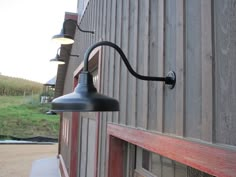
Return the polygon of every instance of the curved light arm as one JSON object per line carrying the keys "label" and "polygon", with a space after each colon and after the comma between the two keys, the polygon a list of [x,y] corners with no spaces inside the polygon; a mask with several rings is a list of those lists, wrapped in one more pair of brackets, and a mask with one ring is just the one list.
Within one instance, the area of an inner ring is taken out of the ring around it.
{"label": "curved light arm", "polygon": [[57,54],[60,55],[58,54],[59,50],[64,50],[67,54],[69,56],[79,57],[79,55],[71,55],[68,51],[68,50],[63,47],[59,47],[57,50]]}
{"label": "curved light arm", "polygon": [[71,19],[68,19],[64,21],[63,26],[63,31],[65,34],[65,24],[69,22],[73,23],[78,29],[78,30],[82,32],[94,34],[94,31],[89,31],[81,29],[80,27],[75,21]]}
{"label": "curved light arm", "polygon": [[83,71],[88,71],[88,64],[89,56],[92,51],[99,46],[109,46],[113,48],[120,54],[121,58],[129,71],[133,76],[139,79],[149,81],[161,81],[166,83],[164,84],[170,85],[170,88],[174,88],[176,80],[176,77],[175,72],[171,71],[170,71],[166,77],[159,77],[147,76],[141,75],[135,72],[129,63],[127,58],[120,47],[113,43],[108,41],[102,41],[96,43],[89,48],[87,50],[84,56],[84,67]]}

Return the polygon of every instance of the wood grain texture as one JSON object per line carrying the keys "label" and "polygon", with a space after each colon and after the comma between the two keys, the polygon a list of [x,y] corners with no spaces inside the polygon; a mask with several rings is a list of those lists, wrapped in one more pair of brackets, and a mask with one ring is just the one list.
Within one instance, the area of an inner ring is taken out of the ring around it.
{"label": "wood grain texture", "polygon": [[126,177],[133,177],[134,170],[136,165],[136,161],[134,160],[136,160],[135,156],[136,150],[136,146],[132,144],[126,143],[127,145],[127,149],[126,153],[127,152],[124,157],[125,161],[124,159],[124,163],[126,164]]}
{"label": "wood grain texture", "polygon": [[99,9],[96,14],[97,17],[98,15],[98,19],[97,23],[98,23],[96,28],[95,29],[97,32],[97,36],[96,41],[100,40],[102,36],[102,27],[101,23],[102,25],[103,11],[103,2],[101,0],[97,0],[99,8]]}
{"label": "wood grain texture", "polygon": [[[166,0],[164,5],[165,15],[165,32],[164,37],[165,35],[164,41],[165,39],[164,46],[164,50],[165,54],[164,61],[164,72],[166,76],[169,70],[176,70],[176,49],[177,45],[176,36],[176,27],[177,29],[176,20],[176,11],[177,11],[176,7],[178,3],[174,0]],[[165,87],[164,92],[164,128],[164,132],[172,134],[175,134],[176,130],[176,87],[173,89],[169,89]]]}
{"label": "wood grain texture", "polygon": [[71,160],[70,165],[70,176],[77,176],[77,172],[78,158],[78,142],[79,144],[78,140],[79,130],[78,132],[79,128],[79,114],[77,113],[72,113],[72,118],[71,135],[70,139],[71,137],[71,147],[70,162]]}
{"label": "wood grain texture", "polygon": [[173,167],[173,163],[172,160],[165,158],[164,159],[163,157],[162,162],[167,165],[164,165],[162,168],[162,172],[163,176],[174,177],[175,177],[175,172]]}
{"label": "wood grain texture", "polygon": [[[101,58],[102,62],[100,63],[102,63],[101,68],[102,68],[101,72],[101,76],[100,80],[101,88],[100,92],[104,94],[105,81],[104,77],[105,77],[104,71],[105,73],[105,66],[104,57],[105,53],[104,48],[101,48],[102,54]],[[104,24],[100,27],[101,29],[101,37],[104,41],[105,36],[104,35],[105,31],[104,33],[105,29],[105,20],[106,14],[105,16],[106,2],[108,0],[104,0],[103,2],[102,0],[102,6],[101,4],[102,8],[102,24]]]}
{"label": "wood grain texture", "polygon": [[67,169],[69,170],[70,168],[70,158],[71,150],[70,152],[71,146],[71,139],[68,137],[72,137],[70,136],[71,128],[70,124],[71,125],[69,117],[73,115],[70,113],[64,114],[66,113],[61,113],[63,114],[62,127],[63,127],[62,130],[62,140],[60,146],[61,146],[60,149],[64,161]]}
{"label": "wood grain texture", "polygon": [[[110,48],[109,53],[110,56],[109,57],[110,63],[109,67],[111,72],[109,72],[109,95],[112,97],[114,97],[114,86],[115,72],[114,74],[115,66],[115,53],[116,51],[112,48]],[[111,24],[110,28],[111,34],[110,32],[110,37],[109,41],[115,43],[116,43],[116,1],[111,1],[111,20],[110,24]],[[109,116],[110,116],[110,118],[109,120],[113,121],[114,117],[114,113],[112,111]]]}
{"label": "wood grain texture", "polygon": [[[138,52],[137,71],[138,73],[144,75],[148,75],[149,49],[149,44],[148,40],[149,34],[149,1],[145,1],[139,0],[139,7],[138,5],[139,11],[138,16],[139,20],[138,27],[138,34],[139,38],[138,43]],[[145,129],[147,128],[148,108],[148,83],[142,80],[137,79],[137,126]]]}
{"label": "wood grain texture", "polygon": [[88,145],[88,119],[86,118],[81,117],[81,135],[79,136],[81,136],[80,140],[81,138],[80,145],[80,152],[79,157],[80,161],[79,165],[80,163],[79,172],[80,176],[86,176],[87,170],[86,171],[87,167],[87,157],[88,149],[87,151]]}
{"label": "wood grain texture", "polygon": [[212,145],[204,143],[200,143],[191,141],[184,139],[176,138],[159,134],[150,133],[145,131],[118,125],[108,124],[108,128],[107,130],[108,134],[114,136],[130,143],[166,157],[192,167],[210,174],[215,176],[224,177],[234,177],[236,173],[236,149],[226,148],[220,147],[216,145]]}
{"label": "wood grain texture", "polygon": [[[158,63],[157,67],[158,71],[158,76],[164,76],[164,0],[158,0],[158,33],[157,31],[158,39],[158,49],[157,47],[158,52],[157,59],[158,59]],[[157,92],[157,131],[162,132],[163,132],[163,127],[164,117],[163,112],[164,90],[164,84],[162,83],[158,83]],[[155,56],[150,56],[153,57]]]}
{"label": "wood grain texture", "polygon": [[[149,64],[148,75],[153,76],[158,76],[158,62],[159,58],[157,57],[159,52],[163,52],[158,50],[158,44],[159,38],[157,30],[159,29],[159,19],[158,17],[159,9],[158,2],[160,1],[152,0],[150,2],[150,24],[149,31],[150,35],[149,44]],[[157,93],[157,88],[160,83],[158,82],[148,82],[148,111],[149,115],[148,116],[148,120],[147,129],[153,130],[157,130],[157,119],[159,119],[162,117],[157,117],[158,111],[157,113],[157,108],[159,105],[157,104],[158,100],[157,96],[158,92]],[[158,9],[158,10],[154,10],[157,9]]]}
{"label": "wood grain texture", "polygon": [[[105,176],[106,174],[106,148],[106,127],[107,121],[106,123],[107,117],[107,113],[102,113],[100,114],[101,120],[100,118],[99,133],[99,137],[98,156],[98,170],[97,172],[98,176]],[[101,85],[101,93],[106,94],[108,93],[106,92],[108,84],[107,77],[106,75],[108,75],[107,71],[107,62],[108,60],[104,57],[107,57],[107,55],[105,47],[102,47],[102,58]],[[107,23],[106,19],[107,15],[107,6],[108,2],[107,0],[103,0],[99,2],[102,4],[102,24],[104,25],[100,25],[101,30],[101,34],[102,34],[99,38],[99,39],[104,40],[106,40],[106,31],[108,30],[107,27]]]}
{"label": "wood grain texture", "polygon": [[107,120],[103,118],[101,119],[100,120],[100,136],[99,140],[100,138],[99,153],[99,171],[98,176],[105,176],[107,172],[107,157],[108,159],[107,154]]}
{"label": "wood grain texture", "polygon": [[202,62],[201,60],[202,68],[202,101],[202,109],[201,107],[202,112],[201,131],[201,139],[206,140],[204,141],[212,142],[213,134],[213,75],[212,46],[212,8],[211,10],[212,5],[212,1],[210,0],[202,0],[201,3],[201,51],[201,56]]}
{"label": "wood grain texture", "polygon": [[123,177],[124,172],[124,168],[125,169],[123,164],[124,162],[124,150],[125,142],[121,140],[114,137],[108,135],[108,150],[109,148],[108,154],[107,156],[109,157],[108,162],[108,173],[107,177]]}
{"label": "wood grain texture", "polygon": [[[138,8],[139,2],[137,1],[130,1],[129,6],[130,6],[129,17],[129,52],[128,56],[127,56],[132,67],[136,72],[137,70],[137,63],[138,43]],[[127,111],[127,115],[128,121],[127,119],[127,124],[134,127],[136,126],[137,110],[137,101],[136,103],[137,98],[136,85],[137,80],[134,76],[129,73],[128,76],[128,86],[127,95],[128,97],[127,102],[127,106],[129,111]]]}
{"label": "wood grain texture", "polygon": [[201,1],[187,0],[186,3],[186,72],[185,79],[186,77],[185,100],[186,104],[185,111],[186,109],[185,116],[185,136],[200,139],[201,137],[201,127],[202,107],[201,102],[202,104],[202,67],[201,63],[202,61],[201,56],[202,58],[201,49],[201,16],[199,12],[201,12]]}
{"label": "wood grain texture", "polygon": [[89,118],[88,132],[88,136],[87,159],[87,168],[86,177],[94,177],[94,176],[96,169],[95,163],[96,159],[96,128],[96,120],[90,119]]}
{"label": "wood grain texture", "polygon": [[59,117],[60,115],[59,122],[59,126],[60,130],[59,128],[58,143],[59,141],[58,150],[58,154],[61,154],[61,148],[63,141],[62,133],[63,129],[62,131],[63,124],[62,126],[63,120],[62,113],[60,113]]}
{"label": "wood grain texture", "polygon": [[[102,59],[104,63],[103,74],[103,78],[102,76],[103,82],[103,94],[108,95],[109,81],[109,61],[110,63],[109,52],[110,48],[105,46],[101,47],[103,48],[104,54]],[[109,1],[106,1],[106,6],[104,10],[105,14],[105,29],[104,40],[109,40],[110,34],[110,20],[111,16],[110,12],[111,1],[107,0]],[[103,119],[104,117],[105,121],[103,121],[103,127],[106,127],[106,122],[108,119],[108,112],[104,112],[103,115]],[[104,150],[102,150],[105,155],[106,149],[106,145],[104,144],[103,146]],[[103,132],[103,139],[105,139],[104,135],[106,134]],[[106,161],[105,160],[105,156],[104,155],[102,160]],[[102,167],[105,173],[105,167],[106,166]],[[105,128],[103,131],[105,131],[107,129]],[[105,141],[106,143],[106,140]]]}
{"label": "wood grain texture", "polygon": [[[115,54],[114,58],[115,62],[114,76],[115,74],[114,82],[114,98],[117,98],[115,99],[120,100],[120,85],[121,81],[120,74],[121,67],[119,66],[123,63],[122,62],[120,58],[120,56],[116,51]],[[116,34],[115,32],[116,38],[116,43],[119,47],[121,44],[121,39],[122,33],[121,35],[122,29],[122,1],[116,1]],[[114,112],[113,122],[118,123],[119,121],[120,114],[121,113],[117,112],[115,114]]]}
{"label": "wood grain texture", "polygon": [[[99,173],[99,160],[100,156],[99,152],[101,137],[100,138],[101,129],[100,131],[101,127],[100,121],[101,115],[101,113],[97,113],[96,116],[97,116],[96,119],[97,117],[96,124],[96,158],[94,164],[95,162],[95,175],[93,176],[97,177]],[[102,74],[101,76],[102,70],[102,52],[101,48],[97,49],[99,50],[98,57],[98,92],[101,93],[101,80]]]}
{"label": "wood grain texture", "polygon": [[215,91],[214,95],[215,99],[215,141],[219,143],[232,145],[236,146],[236,109],[236,78],[235,80],[236,72],[236,58],[235,60],[236,52],[236,23],[235,19],[236,13],[235,0],[227,1],[221,1],[217,0],[214,7],[215,21],[214,25],[215,29]]}
{"label": "wood grain texture", "polygon": [[[94,29],[100,29],[98,27],[99,25],[100,15],[99,11],[100,13],[99,9],[100,11],[100,6],[101,2],[100,4],[99,0],[97,0],[93,2],[94,6],[94,13],[91,15],[96,15],[94,19],[96,19],[94,21],[94,25],[93,29],[96,30]],[[97,41],[100,39],[98,37],[100,36],[96,35],[94,37],[96,42]],[[96,32],[99,34],[99,31],[97,30]]]}
{"label": "wood grain texture", "polygon": [[184,116],[185,110],[184,108],[185,104],[184,96],[185,86],[184,74],[185,70],[185,54],[184,56],[185,49],[185,45],[184,41],[185,37],[184,29],[185,25],[184,17],[185,13],[184,0],[179,0],[177,4],[176,5],[176,72],[175,70],[177,78],[176,87],[176,131],[176,135],[180,136],[184,136],[184,120],[185,114]]}
{"label": "wood grain texture", "polygon": [[103,7],[102,11],[103,15],[102,22],[102,28],[101,26],[102,30],[102,35],[101,35],[103,39],[105,38],[106,30],[105,26],[106,28],[106,11],[107,7],[106,9],[106,4],[108,0],[104,0],[103,3]]}
{"label": "wood grain texture", "polygon": [[[122,62],[120,66],[121,70],[120,71],[120,76],[121,80],[120,85],[120,114],[119,123],[123,124],[125,125],[127,121],[127,117],[126,115],[128,110],[127,109],[127,73],[128,75],[127,69],[123,62]],[[123,1],[122,6],[122,32],[121,30],[122,39],[127,39],[125,40],[121,40],[121,46],[120,46],[126,56],[128,56],[128,50],[129,52],[128,45],[128,41],[129,35],[128,31],[129,25],[129,1]]]}
{"label": "wood grain texture", "polygon": [[[114,67],[114,56],[110,54],[115,50],[113,48],[104,46],[106,52],[104,60],[107,64],[107,73],[106,73],[108,78],[107,81],[107,90],[106,95],[113,97],[113,91],[114,71],[113,73]],[[115,20],[113,20],[115,16],[113,14],[114,10],[112,7],[112,3],[113,5],[114,1],[108,1],[107,8],[107,29],[106,40],[113,42],[112,39],[113,36],[112,35],[114,32],[114,27],[113,29],[114,21]],[[107,118],[108,122],[111,122],[112,120],[112,112],[107,112]]]}

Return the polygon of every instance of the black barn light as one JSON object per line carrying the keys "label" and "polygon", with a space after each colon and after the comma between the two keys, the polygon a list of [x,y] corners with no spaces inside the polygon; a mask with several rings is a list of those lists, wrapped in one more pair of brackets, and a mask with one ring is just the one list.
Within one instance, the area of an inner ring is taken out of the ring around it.
{"label": "black barn light", "polygon": [[53,62],[60,65],[63,64],[65,64],[65,62],[63,58],[59,56],[61,55],[57,54],[56,54],[55,58],[50,59],[50,62]]}
{"label": "black barn light", "polygon": [[57,113],[51,110],[50,110],[46,112],[46,115],[57,115]]}
{"label": "black barn light", "polygon": [[130,73],[135,77],[142,80],[151,81],[162,81],[172,89],[175,85],[176,80],[176,76],[174,71],[170,71],[166,77],[160,77],[144,76],[139,74],[134,71],[128,61],[128,60],[123,52],[120,47],[113,43],[108,41],[103,41],[96,43],[89,48],[86,52],[84,58],[84,66],[83,70],[79,76],[79,82],[74,91],[74,92],[65,95],[57,98],[52,101],[52,110],[56,112],[89,112],[96,111],[94,112],[111,111],[119,111],[119,102],[115,99],[108,97],[98,93],[93,83],[92,76],[88,70],[88,61],[90,53],[98,46],[109,46],[115,49],[120,55]]}
{"label": "black barn light", "polygon": [[69,56],[79,57],[79,55],[71,55],[66,48],[61,47],[57,49],[57,53],[55,58],[51,59],[50,58],[50,62],[53,62],[57,64],[65,64],[65,62],[63,58],[63,56],[62,58],[59,54],[59,50],[64,50],[67,54]]}
{"label": "black barn light", "polygon": [[79,25],[73,20],[72,19],[68,19],[64,21],[62,30],[61,30],[60,34],[54,35],[52,38],[52,40],[57,42],[61,44],[72,44],[74,43],[74,39],[71,35],[67,34],[65,28],[66,30],[65,25],[65,24],[69,22],[70,23],[74,24],[78,29],[78,30],[82,32],[94,34],[94,31],[89,31],[81,29]]}

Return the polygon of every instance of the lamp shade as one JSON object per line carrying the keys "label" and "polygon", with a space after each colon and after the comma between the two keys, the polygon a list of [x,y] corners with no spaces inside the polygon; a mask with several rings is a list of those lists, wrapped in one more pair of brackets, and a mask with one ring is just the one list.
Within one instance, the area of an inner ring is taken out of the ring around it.
{"label": "lamp shade", "polygon": [[50,62],[54,62],[58,64],[65,64],[65,61],[57,54],[55,58],[51,59]]}
{"label": "lamp shade", "polygon": [[73,92],[57,98],[52,101],[52,111],[59,112],[94,112],[113,111],[119,111],[119,102],[115,99],[108,97],[98,93],[93,83],[92,75],[87,71],[83,71],[80,75],[79,79],[79,83]]}
{"label": "lamp shade", "polygon": [[74,41],[73,37],[67,34],[66,35],[62,29],[61,32],[62,33],[53,36],[52,39],[54,41],[60,44],[65,44],[65,45],[69,44],[73,44],[74,42]]}

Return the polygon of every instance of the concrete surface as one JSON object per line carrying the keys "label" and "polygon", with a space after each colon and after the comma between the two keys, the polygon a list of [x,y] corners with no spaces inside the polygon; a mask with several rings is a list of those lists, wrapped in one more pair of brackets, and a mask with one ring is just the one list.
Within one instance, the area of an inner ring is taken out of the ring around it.
{"label": "concrete surface", "polygon": [[30,177],[61,177],[59,170],[59,161],[57,157],[52,157],[48,158],[45,158],[37,160],[33,162],[31,172]]}
{"label": "concrete surface", "polygon": [[58,144],[56,143],[57,144],[47,145],[42,145],[32,144],[28,145],[24,144],[10,145],[0,145],[0,177],[29,177],[30,175],[32,166],[34,161],[39,159],[51,157],[55,157],[57,155],[58,149]]}

